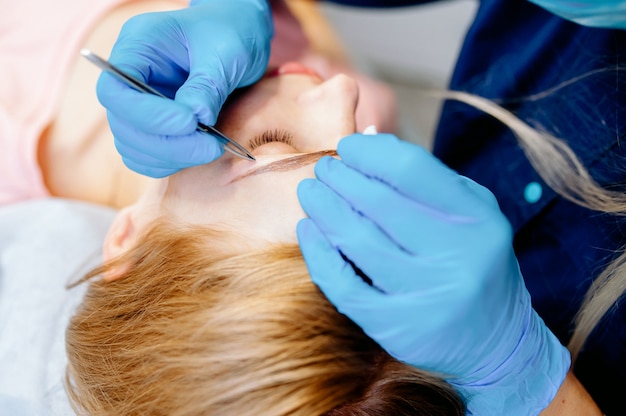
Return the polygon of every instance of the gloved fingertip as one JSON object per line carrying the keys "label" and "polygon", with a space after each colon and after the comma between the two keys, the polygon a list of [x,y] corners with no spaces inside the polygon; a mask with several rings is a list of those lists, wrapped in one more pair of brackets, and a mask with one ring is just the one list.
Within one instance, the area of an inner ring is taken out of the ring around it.
{"label": "gloved fingertip", "polygon": [[306,178],[299,182],[297,189],[297,195],[301,203],[307,200],[309,195],[313,190],[316,185],[316,179],[310,178]]}
{"label": "gloved fingertip", "polygon": [[316,223],[314,219],[309,218],[305,218],[300,220],[296,228],[297,235],[301,246],[304,246],[317,256],[321,256],[325,257],[329,255],[338,259],[343,263],[343,259],[340,255],[338,249],[329,241],[320,227]]}
{"label": "gloved fingertip", "polygon": [[96,85],[96,91],[97,97],[99,101],[103,106],[108,107],[111,100],[114,100],[120,90],[128,87],[124,86],[121,82],[117,80],[110,74],[106,72],[102,72],[98,78]]}
{"label": "gloved fingertip", "polygon": [[[337,149],[338,155],[343,159],[347,157],[361,155],[367,151],[375,153],[386,150],[391,147],[394,152],[397,144],[401,142],[399,138],[392,134],[387,133],[369,134],[355,133],[341,139],[338,144]],[[367,149],[364,151],[364,147]]]}
{"label": "gloved fingertip", "polygon": [[186,153],[182,159],[188,162],[190,167],[191,166],[210,163],[220,158],[225,152],[224,145],[213,136],[210,136],[203,132],[198,131],[188,138],[189,142],[192,146]]}
{"label": "gloved fingertip", "polygon": [[320,231],[317,228],[312,220],[308,218],[303,218],[297,223],[296,230],[296,234],[298,239],[300,243],[307,243],[307,242],[317,238],[321,235]]}
{"label": "gloved fingertip", "polygon": [[122,161],[127,168],[141,175],[157,179],[163,178],[171,175],[175,173],[181,169],[161,168],[157,168],[137,163],[127,158],[122,157]]}
{"label": "gloved fingertip", "polygon": [[312,276],[317,275],[322,265],[328,263],[324,259],[332,249],[329,243],[324,237],[322,233],[312,220],[305,218],[298,222],[296,229],[296,233],[301,250]]}
{"label": "gloved fingertip", "polygon": [[307,178],[300,182],[297,188],[297,196],[302,207],[309,217],[314,218],[321,214],[322,216],[327,209],[325,202],[327,202],[333,198],[332,191],[324,184],[317,179]]}
{"label": "gloved fingertip", "polygon": [[332,178],[333,174],[337,169],[341,169],[342,162],[335,158],[328,156],[324,156],[317,162],[314,168],[315,173],[317,178],[323,182],[328,178]]}

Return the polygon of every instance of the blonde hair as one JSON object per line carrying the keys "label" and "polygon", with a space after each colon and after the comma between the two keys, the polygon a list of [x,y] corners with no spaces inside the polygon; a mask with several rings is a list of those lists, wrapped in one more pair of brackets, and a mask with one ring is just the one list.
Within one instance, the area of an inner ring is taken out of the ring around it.
{"label": "blonde hair", "polygon": [[[494,117],[511,129],[530,162],[545,182],[561,196],[579,205],[592,210],[619,215],[626,215],[626,193],[608,190],[602,187],[594,180],[577,156],[565,142],[544,131],[532,127],[504,108],[485,98],[459,91],[436,92],[430,91],[432,95],[464,102]],[[626,250],[608,265],[600,275],[596,277],[586,294],[582,304],[575,318],[575,327],[568,346],[574,362],[592,331],[626,291]]]}
{"label": "blonde hair", "polygon": [[90,273],[87,280],[124,265],[126,272],[123,277],[110,283],[93,278],[82,304],[68,327],[66,340],[69,363],[66,380],[69,397],[77,413],[93,415],[333,415],[463,415],[465,408],[452,387],[440,379],[394,360],[345,316],[338,313],[311,281],[297,245],[270,245],[256,252],[236,253],[224,240],[244,237],[220,231],[196,227],[187,227],[160,219],[141,239],[135,248],[123,257]]}

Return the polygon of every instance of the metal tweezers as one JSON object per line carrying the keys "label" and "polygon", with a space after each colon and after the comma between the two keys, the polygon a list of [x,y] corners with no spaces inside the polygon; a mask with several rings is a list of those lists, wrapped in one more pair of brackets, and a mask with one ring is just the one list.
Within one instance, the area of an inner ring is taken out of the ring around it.
{"label": "metal tweezers", "polygon": [[[170,99],[155,89],[135,78],[127,74],[104,59],[93,53],[87,49],[82,49],[80,53],[82,55],[101,69],[114,75],[120,80],[129,86],[141,92],[155,95],[163,98]],[[218,140],[224,145],[224,149],[234,154],[239,157],[249,160],[256,160],[252,154],[244,147],[222,133],[214,127],[198,122],[197,130],[210,134]]]}

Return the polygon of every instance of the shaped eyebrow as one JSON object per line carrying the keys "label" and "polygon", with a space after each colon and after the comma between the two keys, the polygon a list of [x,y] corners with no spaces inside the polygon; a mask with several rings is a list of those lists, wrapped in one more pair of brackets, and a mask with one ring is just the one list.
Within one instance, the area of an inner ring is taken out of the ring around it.
{"label": "shaped eyebrow", "polygon": [[337,156],[336,150],[323,150],[315,152],[302,154],[282,159],[269,163],[258,168],[252,169],[237,177],[232,180],[231,183],[254,175],[269,172],[277,172],[288,171],[299,168],[318,161],[320,159],[325,156]]}

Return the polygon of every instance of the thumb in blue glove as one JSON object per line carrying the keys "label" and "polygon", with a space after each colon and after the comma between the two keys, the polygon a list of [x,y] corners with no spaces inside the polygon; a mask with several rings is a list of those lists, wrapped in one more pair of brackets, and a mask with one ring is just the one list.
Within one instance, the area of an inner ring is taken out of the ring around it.
{"label": "thumb in blue glove", "polygon": [[223,103],[234,89],[251,84],[260,78],[266,69],[270,53],[270,42],[273,32],[271,11],[267,0],[195,0],[187,9],[138,15],[126,22],[113,48],[109,61],[131,75],[147,83],[174,101],[140,93],[124,85],[108,73],[102,73],[97,86],[98,99],[105,106],[117,149],[127,166],[139,173],[154,177],[166,176],[186,167],[211,162],[223,154],[223,148],[218,141],[196,131],[198,121],[208,125],[214,125]]}
{"label": "thumb in blue glove", "polygon": [[[394,357],[409,364],[439,373],[467,398],[469,413],[480,415],[536,415],[550,403],[567,374],[570,362],[569,354],[533,310],[512,247],[512,232],[493,195],[485,188],[447,168],[423,148],[400,140],[390,135],[355,135],[342,139],[337,149],[342,161],[326,157],[316,164],[316,178],[303,181],[298,190],[300,201],[309,218],[301,221],[297,231],[302,251],[313,280],[340,312],[348,316]],[[367,283],[356,274],[353,264],[372,281]]]}

